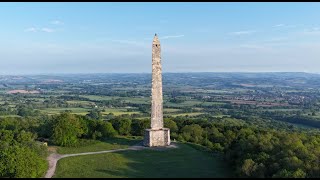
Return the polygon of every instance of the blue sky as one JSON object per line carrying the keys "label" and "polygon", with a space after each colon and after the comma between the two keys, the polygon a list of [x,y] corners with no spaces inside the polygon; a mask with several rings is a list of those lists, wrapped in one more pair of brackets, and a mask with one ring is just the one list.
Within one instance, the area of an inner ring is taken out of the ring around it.
{"label": "blue sky", "polygon": [[233,2],[227,3],[144,3],[140,2],[130,3],[52,3],[48,2],[38,3],[0,3],[0,74],[74,73],[107,73],[124,72],[151,73],[151,46],[154,33],[158,34],[162,47],[162,63],[164,72],[275,72],[281,71],[320,72],[320,3],[237,3]]}

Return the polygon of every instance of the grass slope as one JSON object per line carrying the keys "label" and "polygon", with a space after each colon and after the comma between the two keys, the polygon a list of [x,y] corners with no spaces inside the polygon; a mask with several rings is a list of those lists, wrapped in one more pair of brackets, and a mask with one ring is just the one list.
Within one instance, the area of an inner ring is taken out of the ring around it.
{"label": "grass slope", "polygon": [[107,142],[95,140],[81,140],[81,146],[79,147],[58,147],[57,152],[60,154],[70,154],[88,152],[92,152],[109,150],[126,148],[132,145],[134,145],[142,141],[142,137],[133,137],[135,136],[121,137],[119,137],[121,136],[110,139],[108,139]]}
{"label": "grass slope", "polygon": [[215,155],[211,153],[198,150],[187,144],[178,143],[179,148],[175,149],[168,149],[163,151],[155,150],[125,151],[115,153],[111,153],[91,155],[71,157],[59,160],[56,171],[55,178],[67,177],[88,178],[90,177],[95,178],[110,178],[114,177],[121,178],[145,178],[152,177],[156,178],[165,177],[179,177],[183,178],[200,177],[229,177],[231,176],[227,166],[223,161],[219,155]]}

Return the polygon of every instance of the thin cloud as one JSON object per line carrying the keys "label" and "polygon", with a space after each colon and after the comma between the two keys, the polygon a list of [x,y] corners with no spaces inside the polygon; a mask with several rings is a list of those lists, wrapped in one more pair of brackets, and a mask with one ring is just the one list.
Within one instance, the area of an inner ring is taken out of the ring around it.
{"label": "thin cloud", "polygon": [[278,24],[273,26],[275,28],[281,28],[279,27],[286,28],[293,28],[298,26],[296,25],[292,25],[282,24]]}
{"label": "thin cloud", "polygon": [[320,27],[313,27],[315,28],[308,29],[304,29],[303,33],[302,31],[303,34],[312,35],[316,35],[320,34]]}
{"label": "thin cloud", "polygon": [[264,42],[277,42],[287,40],[289,39],[286,37],[275,37],[273,38],[269,38],[271,39],[264,40]]}
{"label": "thin cloud", "polygon": [[175,38],[184,37],[184,35],[178,35],[174,36],[166,36],[159,38],[162,39],[166,39]]}
{"label": "thin cloud", "polygon": [[32,27],[25,29],[25,32],[42,32],[51,33],[57,31],[54,29],[45,27],[43,28],[39,28]]}
{"label": "thin cloud", "polygon": [[284,24],[278,24],[273,27],[282,27],[286,25]]}
{"label": "thin cloud", "polygon": [[136,44],[139,42],[135,41],[123,40],[113,40],[111,41],[120,43],[129,44]]}
{"label": "thin cloud", "polygon": [[62,23],[64,22],[57,20],[53,20],[55,21],[51,21],[51,24],[58,25],[64,24]]}
{"label": "thin cloud", "polygon": [[135,41],[125,40],[110,40],[113,42],[124,44],[130,45],[141,46],[145,46],[146,44],[142,42]]}
{"label": "thin cloud", "polygon": [[41,28],[41,31],[45,32],[50,33],[54,32],[56,30],[49,28]]}
{"label": "thin cloud", "polygon": [[27,32],[37,32],[39,30],[37,28],[31,27],[24,30]]}
{"label": "thin cloud", "polygon": [[239,45],[239,47],[253,49],[265,49],[265,47],[261,45],[251,44],[243,44]]}
{"label": "thin cloud", "polygon": [[242,31],[232,32],[229,34],[234,35],[247,35],[252,34],[256,32],[255,30],[248,30],[246,31]]}

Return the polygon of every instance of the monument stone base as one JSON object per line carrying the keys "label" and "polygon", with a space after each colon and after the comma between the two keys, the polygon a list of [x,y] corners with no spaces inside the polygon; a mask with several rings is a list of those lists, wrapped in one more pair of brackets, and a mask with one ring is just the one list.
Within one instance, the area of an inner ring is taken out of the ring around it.
{"label": "monument stone base", "polygon": [[157,146],[169,146],[170,144],[170,129],[168,128],[163,128],[161,129],[146,129],[145,132],[144,139],[144,143],[143,141],[144,146],[152,147]]}

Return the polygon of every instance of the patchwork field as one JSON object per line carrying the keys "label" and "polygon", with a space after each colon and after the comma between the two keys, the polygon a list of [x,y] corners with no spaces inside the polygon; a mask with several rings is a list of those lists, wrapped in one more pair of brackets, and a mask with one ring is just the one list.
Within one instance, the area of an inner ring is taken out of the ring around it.
{"label": "patchwork field", "polygon": [[102,112],[100,112],[104,115],[108,115],[106,114],[112,113],[117,116],[119,115],[126,114],[140,114],[140,112],[138,111],[127,111],[127,109],[123,108],[105,108],[104,110],[106,111]]}
{"label": "patchwork field", "polygon": [[119,98],[120,97],[112,96],[114,97],[104,96],[90,95],[82,95],[79,97],[89,98],[87,99],[98,101],[106,100],[110,100]]}
{"label": "patchwork field", "polygon": [[[86,115],[92,109],[88,108],[48,108],[41,110],[41,111],[50,115],[57,114],[58,114],[63,111],[70,110],[72,114]],[[104,112],[100,112],[104,115],[108,115],[106,114],[112,113],[117,116],[117,115],[128,114],[137,114],[141,113],[137,111],[128,112],[127,109],[123,108],[105,108],[105,110]]]}
{"label": "patchwork field", "polygon": [[199,115],[204,113],[194,112],[192,113],[181,113],[172,115],[173,117],[180,116],[186,116],[186,115],[190,116],[194,116]]}
{"label": "patchwork field", "polygon": [[88,95],[83,96],[85,95],[79,97],[82,97],[87,98],[91,100],[97,101],[110,100],[114,99],[114,100],[118,99],[122,100],[126,102],[137,104],[146,104],[150,103],[150,98],[140,97],[127,97],[111,96],[113,97],[109,96],[104,96]]}
{"label": "patchwork field", "polygon": [[63,111],[69,110],[70,111],[74,114],[78,114],[83,115],[87,114],[90,110],[91,109],[81,108],[49,108],[45,109],[41,110],[41,111],[50,115],[57,114],[58,114]]}

